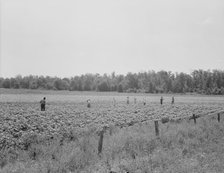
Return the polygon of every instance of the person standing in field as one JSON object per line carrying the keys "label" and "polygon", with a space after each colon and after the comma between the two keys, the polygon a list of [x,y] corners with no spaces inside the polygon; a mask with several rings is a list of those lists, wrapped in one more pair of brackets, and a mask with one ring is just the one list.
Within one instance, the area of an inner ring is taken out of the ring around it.
{"label": "person standing in field", "polygon": [[115,98],[113,98],[113,102],[114,106],[116,106],[116,102]]}
{"label": "person standing in field", "polygon": [[163,103],[163,97],[161,95],[160,102],[161,106]]}
{"label": "person standing in field", "polygon": [[127,97],[127,104],[129,104],[129,97]]}
{"label": "person standing in field", "polygon": [[44,97],[40,102],[41,107],[41,111],[45,111],[46,99],[46,97]]}
{"label": "person standing in field", "polygon": [[91,107],[90,100],[89,98],[87,101],[87,107],[90,108]]}
{"label": "person standing in field", "polygon": [[174,104],[174,96],[172,96],[172,99],[171,104]]}
{"label": "person standing in field", "polygon": [[144,98],[143,103],[143,105],[146,105],[146,100]]}

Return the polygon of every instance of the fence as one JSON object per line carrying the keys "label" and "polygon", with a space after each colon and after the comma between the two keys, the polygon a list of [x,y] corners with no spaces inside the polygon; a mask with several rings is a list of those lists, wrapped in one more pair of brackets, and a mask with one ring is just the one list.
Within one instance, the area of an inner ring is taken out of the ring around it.
{"label": "fence", "polygon": [[[217,115],[217,119],[219,123],[221,118],[221,116],[220,115],[224,113],[224,110],[220,111],[212,111],[205,113],[198,114],[194,114],[191,116],[187,116],[175,118],[164,117],[160,119],[149,120],[145,120],[141,121],[141,123],[143,122],[150,121],[154,121],[155,129],[155,134],[158,138],[160,134],[159,127],[159,122],[161,122],[163,124],[167,123],[171,121],[177,121],[185,119],[194,120],[194,124],[198,123],[197,122],[197,119],[201,117],[208,116]],[[109,127],[104,126],[101,131],[100,130],[98,134],[99,134],[98,150],[98,154],[99,156],[102,152],[103,146],[103,140],[104,134]],[[132,126],[139,122],[134,122],[126,124],[128,126]],[[122,128],[124,126],[123,124]]]}

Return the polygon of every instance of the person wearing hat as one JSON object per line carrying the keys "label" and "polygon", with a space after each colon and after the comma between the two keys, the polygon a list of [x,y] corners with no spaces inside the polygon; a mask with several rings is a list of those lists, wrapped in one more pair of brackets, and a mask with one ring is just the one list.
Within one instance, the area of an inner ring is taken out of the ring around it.
{"label": "person wearing hat", "polygon": [[41,107],[41,111],[45,111],[46,99],[46,97],[44,97],[40,102]]}

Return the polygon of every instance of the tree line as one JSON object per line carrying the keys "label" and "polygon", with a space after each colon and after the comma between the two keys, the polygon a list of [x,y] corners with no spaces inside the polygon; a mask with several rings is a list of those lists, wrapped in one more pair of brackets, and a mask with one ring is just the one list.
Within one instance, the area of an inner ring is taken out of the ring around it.
{"label": "tree line", "polygon": [[0,88],[11,88],[18,89],[16,88],[33,89],[62,90],[81,91],[106,91],[129,92],[159,93],[183,93],[194,92],[202,94],[214,94],[219,95],[224,94],[224,71],[220,70],[195,70],[190,74],[182,73],[173,73],[169,71],[162,71],[157,72],[153,71],[134,73],[128,73],[125,75],[116,75],[115,72],[111,73],[110,75],[106,74],[102,75],[96,74],[87,74],[73,77],[69,78],[62,78],[46,76],[37,76],[31,75],[22,77],[21,75],[11,78],[0,78]]}

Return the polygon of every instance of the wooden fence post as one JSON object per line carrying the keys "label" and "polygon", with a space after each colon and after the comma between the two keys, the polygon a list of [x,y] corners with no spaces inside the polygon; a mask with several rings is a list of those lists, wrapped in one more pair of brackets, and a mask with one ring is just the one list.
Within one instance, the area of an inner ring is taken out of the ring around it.
{"label": "wooden fence post", "polygon": [[218,113],[218,122],[220,122],[220,113]]}
{"label": "wooden fence post", "polygon": [[193,116],[194,122],[196,125],[196,117],[194,113]]}
{"label": "wooden fence post", "polygon": [[100,136],[98,144],[98,154],[99,156],[102,152],[103,143],[104,129],[100,131],[99,136]]}
{"label": "wooden fence post", "polygon": [[158,120],[156,120],[155,122],[154,120],[155,126],[155,132],[156,136],[159,136],[159,127]]}

